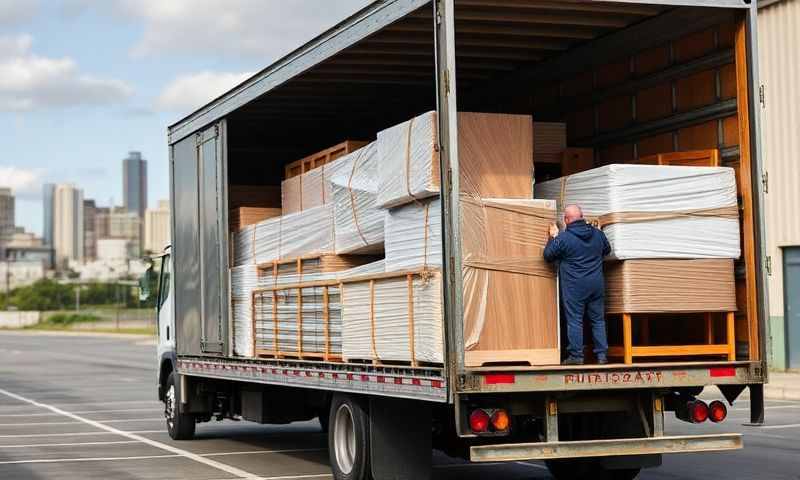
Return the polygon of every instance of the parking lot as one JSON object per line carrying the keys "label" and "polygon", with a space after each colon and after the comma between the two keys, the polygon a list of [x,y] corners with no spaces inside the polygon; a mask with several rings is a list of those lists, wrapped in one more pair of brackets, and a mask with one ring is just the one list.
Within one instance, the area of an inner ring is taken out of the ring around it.
{"label": "parking lot", "polygon": [[[0,479],[192,479],[196,480],[259,479],[299,479],[330,478],[326,440],[316,421],[282,426],[265,426],[227,421],[199,425],[195,441],[173,442],[165,432],[162,407],[155,399],[154,344],[141,338],[52,335],[0,332]],[[742,426],[748,418],[747,401],[737,402],[725,424],[694,426],[668,419],[668,434],[722,431],[745,431],[745,450],[725,454],[679,455],[665,458],[663,467],[643,473],[642,479],[800,479],[800,402],[768,402],[768,426],[758,428]],[[475,465],[438,455],[434,455],[435,479],[550,479],[547,469],[539,462]]]}

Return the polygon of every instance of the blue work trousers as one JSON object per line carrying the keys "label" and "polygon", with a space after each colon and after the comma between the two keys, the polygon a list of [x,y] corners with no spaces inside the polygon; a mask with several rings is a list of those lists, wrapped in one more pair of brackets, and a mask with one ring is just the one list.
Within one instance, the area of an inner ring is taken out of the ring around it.
{"label": "blue work trousers", "polygon": [[583,341],[584,327],[584,318],[588,318],[591,325],[595,357],[607,357],[608,348],[604,306],[604,292],[600,291],[582,298],[573,298],[569,295],[564,295],[563,302],[564,314],[567,325],[568,353],[570,357],[577,359],[583,359],[584,355]]}

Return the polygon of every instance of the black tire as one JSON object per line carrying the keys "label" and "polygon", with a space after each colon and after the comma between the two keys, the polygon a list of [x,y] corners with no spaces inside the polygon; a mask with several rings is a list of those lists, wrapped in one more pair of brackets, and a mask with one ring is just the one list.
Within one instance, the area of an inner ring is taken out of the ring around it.
{"label": "black tire", "polygon": [[598,459],[584,458],[578,459],[550,460],[545,463],[551,474],[557,480],[634,480],[639,474],[641,469],[606,470],[601,464]]}
{"label": "black tire", "polygon": [[194,415],[182,412],[178,394],[178,387],[176,383],[176,374],[172,371],[167,380],[164,395],[166,426],[170,437],[175,440],[190,440],[194,437],[196,424],[196,420]]}
{"label": "black tire", "polygon": [[[369,429],[369,421],[368,410],[364,401],[353,396],[342,394],[336,394],[331,402],[328,422],[328,445],[330,462],[334,480],[371,480]],[[343,441],[346,437],[350,441]]]}

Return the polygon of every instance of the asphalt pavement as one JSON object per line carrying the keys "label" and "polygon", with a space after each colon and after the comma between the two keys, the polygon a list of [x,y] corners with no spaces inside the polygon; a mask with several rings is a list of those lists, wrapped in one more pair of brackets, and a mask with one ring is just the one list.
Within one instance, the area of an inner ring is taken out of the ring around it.
{"label": "asphalt pavement", "polygon": [[[166,434],[161,404],[155,400],[154,343],[134,337],[46,335],[0,331],[0,479],[105,479],[155,479],[230,480],[244,478],[277,480],[331,478],[327,460],[326,440],[317,422],[305,422],[282,426],[264,426],[250,423],[226,421],[198,425],[196,440],[175,443]],[[744,450],[718,454],[673,455],[665,457],[663,467],[643,472],[641,480],[692,479],[757,480],[800,480],[800,401],[767,401],[767,426],[749,427],[743,425],[749,418],[747,401],[736,402],[724,424],[694,426],[668,418],[667,434],[742,432],[746,435]],[[551,478],[542,463],[471,464],[434,454],[434,479],[485,479],[533,480]]]}

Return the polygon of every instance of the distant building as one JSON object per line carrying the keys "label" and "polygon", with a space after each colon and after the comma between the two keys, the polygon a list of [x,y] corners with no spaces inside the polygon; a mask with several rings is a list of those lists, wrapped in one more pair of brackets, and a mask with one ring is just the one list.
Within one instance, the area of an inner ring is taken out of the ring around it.
{"label": "distant building", "polygon": [[123,159],[123,207],[129,212],[136,212],[141,219],[147,207],[147,163],[142,157],[140,152],[131,151],[127,158]]}
{"label": "distant building", "polygon": [[166,246],[170,243],[170,219],[169,202],[165,200],[161,200],[157,209],[147,209],[145,213],[145,227],[144,250],[153,253],[162,252]]}
{"label": "distant building", "polygon": [[0,188],[0,241],[2,241],[4,237],[11,235],[15,229],[15,199],[10,188]]}
{"label": "distant building", "polygon": [[54,243],[54,219],[53,212],[54,202],[55,184],[49,183],[43,184],[43,239],[45,244],[52,247]]}
{"label": "distant building", "polygon": [[107,238],[111,235],[109,234],[111,208],[107,207],[95,207],[94,216],[94,235],[96,240],[102,238]]}
{"label": "distant building", "polygon": [[9,291],[14,289],[32,284],[46,276],[46,267],[44,263],[39,261],[17,261],[15,262],[0,262],[0,288],[3,291]]}
{"label": "distant building", "polygon": [[103,238],[97,240],[97,260],[101,262],[123,262],[135,257],[134,245],[131,240],[123,238]]}
{"label": "distant building", "polygon": [[69,184],[59,184],[55,187],[53,201],[53,216],[54,220],[53,239],[57,267],[64,266],[69,260],[84,261],[84,232],[83,209],[83,190]]}
{"label": "distant building", "polygon": [[95,200],[91,199],[84,199],[83,204],[84,230],[84,257],[85,261],[91,261],[96,259],[96,242],[98,237],[96,235],[96,218],[97,208]]}
{"label": "distant building", "polygon": [[127,211],[123,208],[113,208],[108,215],[108,233],[105,238],[125,239],[131,241],[131,246],[132,258],[138,257],[141,253],[142,241],[142,220],[136,212]]}
{"label": "distant building", "polygon": [[14,232],[7,236],[6,235],[5,247],[6,249],[14,247],[20,247],[24,248],[31,247],[43,247],[43,239],[31,232],[27,232],[21,227],[17,227]]}

